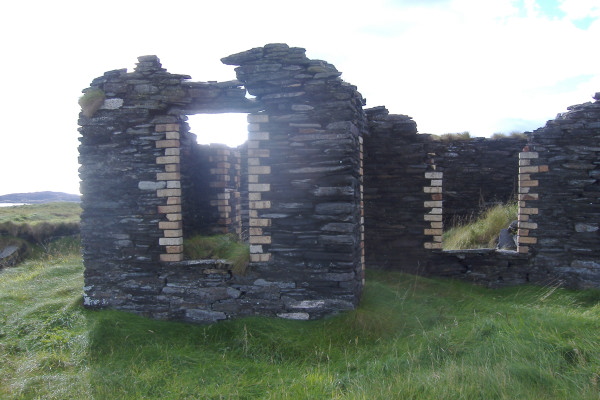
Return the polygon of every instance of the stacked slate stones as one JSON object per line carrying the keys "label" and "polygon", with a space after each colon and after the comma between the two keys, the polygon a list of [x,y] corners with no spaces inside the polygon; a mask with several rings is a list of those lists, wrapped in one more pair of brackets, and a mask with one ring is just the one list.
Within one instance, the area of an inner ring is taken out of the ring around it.
{"label": "stacked slate stones", "polygon": [[424,192],[424,187],[428,184],[424,176],[431,163],[425,147],[429,140],[429,135],[417,135],[417,124],[409,116],[390,114],[384,106],[366,110],[369,123],[369,134],[365,139],[365,228],[368,233],[366,239],[367,263],[370,267],[388,269],[398,269],[408,272],[417,272],[426,254],[424,247],[425,237],[423,233],[428,226],[424,218],[425,211],[424,202],[431,199],[429,194]]}
{"label": "stacked slate stones", "polygon": [[[339,79],[340,73],[327,62],[307,59],[303,50],[276,43],[225,58],[224,63],[238,65],[238,82],[188,82],[189,76],[167,73],[155,56],[140,57],[135,71],[115,70],[95,79],[85,92],[101,91],[105,97],[99,110],[80,114],[80,170],[82,198],[82,240],[85,268],[84,301],[88,307],[113,307],[159,318],[204,322],[257,314],[299,319],[310,319],[355,307],[359,300],[363,283],[364,263],[361,196],[362,182],[362,138],[365,127],[362,98],[355,88]],[[216,194],[203,188],[212,178],[199,168],[219,169],[224,181],[245,182],[247,189],[240,188],[245,202],[252,262],[245,276],[234,276],[227,265],[217,261],[180,261],[184,233],[205,230],[217,214],[201,209],[228,199],[218,196],[216,202],[203,196]],[[211,166],[211,160],[199,160],[207,150],[196,146],[185,120],[190,113],[249,112],[249,141],[241,150],[247,161],[236,169],[233,161],[221,161],[229,165]],[[243,84],[256,99],[247,100]],[[240,169],[248,173],[236,181]]]}
{"label": "stacked slate stones", "polygon": [[529,245],[535,254],[531,274],[551,276],[569,286],[583,288],[600,286],[600,93],[596,93],[593,102],[569,107],[567,112],[548,122],[546,126],[533,132],[529,147],[531,152],[538,152],[539,158],[535,164],[547,166],[548,172],[532,174],[530,178],[538,181],[538,187],[534,188],[539,195],[539,201],[527,201],[527,207],[536,207],[539,214],[530,216],[531,222],[537,223],[537,229],[529,235],[537,238],[537,243]]}
{"label": "stacked slate stones", "polygon": [[362,107],[364,102],[356,88],[342,81],[335,67],[323,61],[307,59],[303,48],[291,48],[284,44],[271,44],[221,59],[227,65],[237,65],[237,77],[262,106],[262,111],[249,116],[249,140],[247,144],[248,170],[249,228],[252,268],[275,292],[273,305],[283,300],[283,308],[279,314],[291,318],[311,318],[338,309],[351,309],[357,304],[362,287],[363,273],[363,238],[361,206],[362,166],[361,146],[365,123]]}
{"label": "stacked slate stones", "polygon": [[79,156],[82,199],[81,235],[85,268],[85,299],[88,306],[109,306],[157,315],[170,315],[167,306],[155,307],[160,302],[161,288],[166,283],[160,275],[161,261],[181,259],[182,227],[181,215],[182,203],[193,203],[197,200],[182,196],[181,182],[189,184],[195,179],[181,176],[180,165],[189,156],[199,152],[190,146],[196,145],[189,133],[185,114],[232,110],[248,112],[255,108],[237,81],[218,83],[186,82],[190,76],[167,73],[156,56],[142,56],[134,71],[129,73],[125,70],[110,71],[95,79],[84,93],[101,93],[105,98],[98,110],[84,110],[79,116],[80,134]]}

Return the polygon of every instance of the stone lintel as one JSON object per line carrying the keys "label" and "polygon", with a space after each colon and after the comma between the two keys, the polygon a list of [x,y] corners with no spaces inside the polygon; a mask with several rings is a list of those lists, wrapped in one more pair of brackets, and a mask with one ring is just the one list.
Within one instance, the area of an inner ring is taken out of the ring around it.
{"label": "stone lintel", "polygon": [[156,158],[156,163],[159,164],[180,164],[180,156],[160,156]]}
{"label": "stone lintel", "polygon": [[537,180],[521,180],[523,181],[519,181],[519,186],[524,187],[535,187],[539,186],[539,181]]}
{"label": "stone lintel", "polygon": [[168,205],[164,206],[158,206],[158,213],[161,214],[180,213],[182,212],[182,208],[181,205]]}
{"label": "stone lintel", "polygon": [[183,243],[183,238],[181,237],[174,237],[172,238],[159,238],[159,245],[166,246],[175,246],[182,245]]}
{"label": "stone lintel", "polygon": [[265,253],[261,254],[250,254],[250,261],[253,262],[269,262],[271,259],[271,254],[269,253]]}
{"label": "stone lintel", "polygon": [[160,261],[163,262],[178,262],[183,261],[183,254],[179,253],[175,253],[173,254],[161,254],[160,257]]}
{"label": "stone lintel", "polygon": [[172,139],[168,139],[170,140],[159,140],[155,142],[156,149],[157,148],[179,148],[181,145],[180,140]]}
{"label": "stone lintel", "polygon": [[519,159],[534,159],[539,158],[539,153],[537,152],[522,152],[520,153],[519,154]]}
{"label": "stone lintel", "polygon": [[180,128],[180,124],[157,124],[155,127],[155,131],[158,132],[169,132],[167,131],[179,132]]}
{"label": "stone lintel", "polygon": [[444,178],[443,177],[443,172],[425,172],[425,178],[428,179],[436,179],[436,180]]}
{"label": "stone lintel", "polygon": [[156,174],[158,182],[159,181],[163,181],[180,180],[181,178],[181,173],[179,172],[161,172],[163,173],[158,173]]}
{"label": "stone lintel", "polygon": [[174,222],[168,221],[160,221],[159,224],[159,229],[166,230],[170,230],[181,229],[182,227],[182,222],[180,221],[172,221]]}
{"label": "stone lintel", "polygon": [[265,114],[248,114],[247,118],[247,122],[250,123],[265,123],[269,122],[269,115]]}
{"label": "stone lintel", "polygon": [[271,244],[271,236],[250,236],[249,239],[249,243],[252,244]]}
{"label": "stone lintel", "polygon": [[250,226],[253,227],[267,227],[271,226],[271,221],[270,219],[262,218],[250,218],[249,223]]}

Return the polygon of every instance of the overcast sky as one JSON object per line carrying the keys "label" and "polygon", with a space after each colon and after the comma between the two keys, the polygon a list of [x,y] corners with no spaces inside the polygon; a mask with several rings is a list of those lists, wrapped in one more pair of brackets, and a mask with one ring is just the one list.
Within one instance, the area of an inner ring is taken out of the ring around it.
{"label": "overcast sky", "polygon": [[[289,2],[282,0],[168,0],[115,0],[88,1],[36,0],[30,1],[3,1],[0,6],[2,125],[0,151],[0,194],[48,190],[78,193],[77,133],[78,97],[94,78],[111,69],[132,68],[140,55],[157,54],[167,71],[191,75],[195,81],[236,79],[233,67],[220,64],[221,57],[273,42],[306,48],[308,58],[327,60],[343,72],[342,79],[357,86],[370,107],[385,105],[392,113],[412,115],[420,132],[437,134],[468,131],[474,136],[489,136],[496,132],[534,130],[568,106],[590,101],[594,93],[600,91],[600,0],[308,0]],[[245,136],[245,127],[238,115],[237,135],[210,137],[196,119],[191,119],[191,128],[203,142],[220,141],[239,145]]]}

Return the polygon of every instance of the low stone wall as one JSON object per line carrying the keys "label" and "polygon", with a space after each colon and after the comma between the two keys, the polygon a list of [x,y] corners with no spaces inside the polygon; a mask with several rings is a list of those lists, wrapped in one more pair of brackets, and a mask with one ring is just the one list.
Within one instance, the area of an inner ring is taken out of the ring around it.
{"label": "low stone wall", "polygon": [[303,300],[297,298],[295,282],[283,280],[278,282],[267,281],[251,273],[244,276],[235,276],[230,265],[226,260],[193,260],[157,265],[148,269],[149,274],[138,274],[119,284],[118,289],[101,292],[93,291],[93,296],[89,295],[91,288],[87,288],[83,304],[91,308],[111,307],[158,319],[178,320],[197,323],[208,323],[238,317],[257,315],[302,320],[319,318],[331,313],[333,309],[338,311],[353,308],[351,303],[326,299],[322,300]]}
{"label": "low stone wall", "polygon": [[[600,95],[596,95],[596,102],[570,107],[569,111],[531,134],[528,141],[512,138],[492,140],[478,139],[445,143],[433,140],[427,135],[417,135],[416,125],[409,117],[389,114],[383,107],[367,110],[370,131],[365,140],[365,214],[367,265],[372,268],[398,269],[407,272],[464,279],[492,286],[527,283],[563,285],[576,288],[600,287],[600,230],[599,165],[600,147],[596,146],[600,137]],[[443,229],[451,220],[475,210],[491,199],[505,201],[515,198],[519,201],[518,224],[518,250],[516,254],[486,250],[453,253],[441,251]]]}
{"label": "low stone wall", "polygon": [[463,280],[487,287],[494,288],[524,284],[538,284],[542,285],[555,283],[552,276],[547,271],[542,269],[538,270],[532,269],[529,257],[514,251],[490,249],[474,249],[469,250],[435,251],[429,255],[426,264],[421,271],[423,275]]}
{"label": "low stone wall", "polygon": [[527,201],[527,207],[537,207],[537,213],[530,216],[530,221],[538,225],[535,233],[536,243],[530,245],[533,257],[533,266],[537,268],[546,268],[567,285],[574,287],[600,287],[600,93],[596,93],[594,102],[569,107],[567,112],[548,122],[545,127],[534,131],[529,145],[530,149],[538,154],[537,164],[547,167],[548,172],[531,172],[531,179],[535,181],[535,192],[539,194],[539,199]]}

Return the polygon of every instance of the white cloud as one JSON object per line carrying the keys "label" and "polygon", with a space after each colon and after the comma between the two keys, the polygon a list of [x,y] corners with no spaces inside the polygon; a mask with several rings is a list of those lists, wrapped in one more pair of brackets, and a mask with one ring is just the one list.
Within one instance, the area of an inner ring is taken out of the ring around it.
{"label": "white cloud", "polygon": [[566,13],[566,17],[571,20],[574,20],[586,18],[600,18],[600,6],[597,0],[560,0],[559,8]]}
{"label": "white cloud", "polygon": [[[221,57],[274,41],[307,48],[308,57],[328,60],[343,72],[343,79],[357,86],[368,102],[367,107],[386,105],[391,112],[412,115],[422,132],[438,133],[468,131],[477,136],[512,130],[511,124],[536,128],[572,104],[588,101],[600,87],[600,53],[596,51],[600,28],[597,0],[563,0],[559,6],[565,18],[549,17],[539,1],[481,0],[400,1],[312,0],[294,3],[271,0],[203,2],[187,0],[171,0],[168,5],[158,0],[104,0],[100,3],[61,0],[37,2],[5,2],[0,5],[0,29],[3,57],[0,106],[10,118],[4,119],[0,168],[11,173],[0,182],[0,193],[49,189],[77,192],[77,97],[93,78],[108,70],[133,67],[138,55],[157,54],[169,72],[190,74],[194,80],[227,80],[235,78],[233,67],[220,64]],[[584,30],[573,22],[587,18],[589,22]]]}

